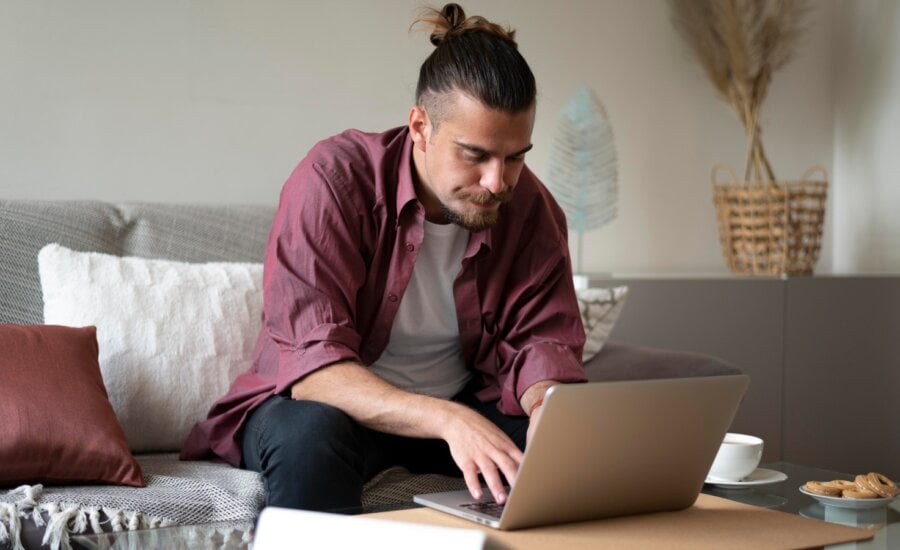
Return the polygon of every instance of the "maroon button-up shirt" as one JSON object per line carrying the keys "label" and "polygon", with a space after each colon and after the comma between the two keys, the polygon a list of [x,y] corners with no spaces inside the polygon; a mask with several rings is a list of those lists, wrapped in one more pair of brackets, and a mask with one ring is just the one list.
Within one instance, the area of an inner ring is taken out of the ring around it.
{"label": "maroon button-up shirt", "polygon": [[[394,319],[411,276],[424,233],[424,209],[416,197],[413,181],[412,142],[405,126],[379,134],[348,131],[318,143],[285,182],[268,242],[264,268],[264,320],[252,368],[234,381],[228,393],[213,406],[207,419],[195,425],[180,455],[185,459],[219,457],[236,466],[241,463],[241,428],[252,410],[273,394],[286,393],[297,380],[315,370],[343,360],[371,366],[386,348]],[[585,338],[572,281],[564,214],[535,175],[525,167],[511,201],[501,206],[495,227],[471,234],[454,287],[462,356],[483,388],[477,395],[483,402],[498,400],[498,409],[508,415],[523,415],[518,398],[534,383],[549,379],[570,383],[586,380],[580,357]]]}

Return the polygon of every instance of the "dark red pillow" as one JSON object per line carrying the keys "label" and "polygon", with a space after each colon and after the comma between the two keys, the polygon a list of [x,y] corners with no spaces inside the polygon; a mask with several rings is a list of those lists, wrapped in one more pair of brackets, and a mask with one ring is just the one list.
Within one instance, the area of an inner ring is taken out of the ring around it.
{"label": "dark red pillow", "polygon": [[20,325],[0,324],[0,486],[37,483],[57,484],[106,483],[143,487],[144,481],[140,468],[129,450],[123,431],[110,404],[100,371],[95,327],[78,328],[44,325]]}

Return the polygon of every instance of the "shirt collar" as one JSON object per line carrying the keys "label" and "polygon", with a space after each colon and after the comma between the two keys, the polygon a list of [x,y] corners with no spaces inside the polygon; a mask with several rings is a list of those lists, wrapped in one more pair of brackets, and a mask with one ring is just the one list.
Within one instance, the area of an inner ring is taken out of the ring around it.
{"label": "shirt collar", "polygon": [[398,173],[398,185],[396,197],[396,210],[399,220],[399,214],[412,202],[418,203],[415,189],[413,175],[414,166],[412,156],[413,146],[413,142],[408,130],[406,129],[406,136],[404,145],[402,150]]}

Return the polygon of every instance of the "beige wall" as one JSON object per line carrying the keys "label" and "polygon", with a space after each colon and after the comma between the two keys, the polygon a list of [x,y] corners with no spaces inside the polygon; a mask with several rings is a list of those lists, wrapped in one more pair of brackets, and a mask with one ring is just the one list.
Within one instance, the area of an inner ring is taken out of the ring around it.
{"label": "beige wall", "polygon": [[836,97],[834,154],[836,208],[834,212],[835,270],[849,273],[897,273],[900,269],[900,3],[896,0],[841,0],[835,13],[836,28],[835,83]]}
{"label": "beige wall", "polygon": [[[421,60],[431,51],[425,35],[406,33],[419,1],[168,1],[149,2],[5,0],[0,9],[0,198],[97,198],[107,200],[273,203],[285,178],[315,140],[349,127],[377,130],[404,123]],[[672,29],[663,0],[475,0],[463,3],[470,12],[512,23],[540,84],[540,105],[529,164],[540,176],[544,173],[557,117],[578,84],[591,84],[605,104],[617,134],[621,181],[618,220],[586,236],[586,271],[724,273],[709,189],[709,167],[720,161],[741,165],[745,144],[741,129],[712,90]],[[876,20],[869,7],[839,6],[832,0],[815,2],[804,42],[794,61],[775,78],[763,115],[766,147],[779,177],[798,177],[808,165],[822,164],[831,172],[833,155],[844,160],[844,148],[835,145],[834,13],[848,11]],[[887,258],[881,266],[900,271],[900,257],[888,258],[886,239],[831,238],[832,226],[864,226],[866,235],[886,229],[899,233],[887,206],[880,206],[881,217],[870,220],[867,212],[844,209],[829,217],[821,272],[829,272],[835,257],[840,269],[863,270],[877,264],[846,260],[852,255]],[[885,183],[871,184],[870,206],[892,194]],[[848,93],[840,116],[856,117],[851,104],[864,92]],[[837,141],[862,138],[845,131]],[[832,252],[833,243],[848,249]]]}

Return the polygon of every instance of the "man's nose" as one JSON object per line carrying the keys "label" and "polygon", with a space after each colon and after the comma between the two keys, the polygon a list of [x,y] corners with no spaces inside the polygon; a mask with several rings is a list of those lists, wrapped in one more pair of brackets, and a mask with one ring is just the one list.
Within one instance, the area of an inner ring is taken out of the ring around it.
{"label": "man's nose", "polygon": [[480,185],[484,188],[495,194],[499,194],[503,190],[504,184],[503,175],[504,177],[504,163],[499,160],[495,160],[495,161],[488,163],[481,177]]}

